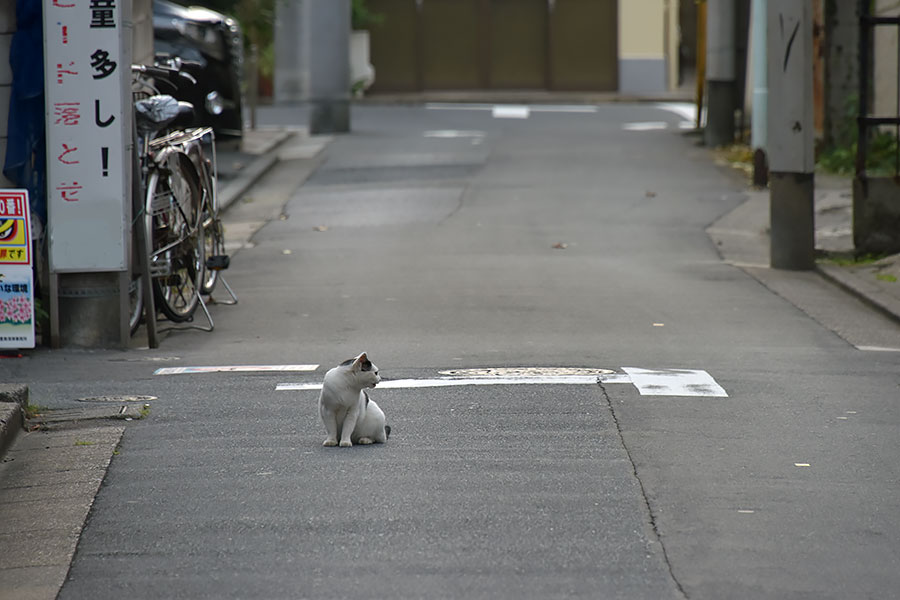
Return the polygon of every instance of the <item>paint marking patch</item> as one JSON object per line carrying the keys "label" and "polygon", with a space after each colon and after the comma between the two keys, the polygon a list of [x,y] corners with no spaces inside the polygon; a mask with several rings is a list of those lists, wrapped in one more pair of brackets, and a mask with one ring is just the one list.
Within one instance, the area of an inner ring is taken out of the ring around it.
{"label": "paint marking patch", "polygon": [[700,370],[674,369],[658,370],[628,367],[622,369],[628,374],[642,396],[663,396],[688,397],[692,396],[715,397],[728,397],[727,393],[706,371]]}
{"label": "paint marking patch", "polygon": [[161,368],[154,371],[154,375],[168,375],[212,373],[227,372],[304,372],[315,371],[319,366],[315,364],[298,364],[296,365],[243,365],[221,366],[194,366]]}

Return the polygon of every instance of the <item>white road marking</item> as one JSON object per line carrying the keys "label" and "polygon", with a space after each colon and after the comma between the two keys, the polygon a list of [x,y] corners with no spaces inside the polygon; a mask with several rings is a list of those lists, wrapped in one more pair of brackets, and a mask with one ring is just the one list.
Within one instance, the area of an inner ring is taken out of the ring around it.
{"label": "white road marking", "polygon": [[874,352],[900,352],[900,348],[883,347],[873,346],[857,346],[857,349],[861,351]]}
{"label": "white road marking", "polygon": [[527,119],[530,115],[530,110],[528,106],[506,105],[495,105],[492,109],[492,115],[494,118],[519,119]]}
{"label": "white road marking", "polygon": [[[401,389],[447,387],[468,386],[503,385],[598,385],[598,378],[594,376],[562,376],[560,377],[509,377],[455,378],[450,377],[429,379],[412,379],[390,380],[383,381],[377,385],[377,389]],[[289,391],[318,390],[322,387],[321,383],[285,383],[276,385],[276,391]]]}
{"label": "white road marking", "polygon": [[596,113],[600,109],[595,105],[545,105],[541,104],[531,105],[513,105],[477,103],[426,103],[425,108],[431,110],[487,111],[491,111],[495,118],[527,118],[532,113],[588,114]]}
{"label": "white road marking", "polygon": [[657,122],[640,122],[626,123],[622,125],[622,129],[626,131],[650,131],[665,130],[669,128],[668,123],[661,121]]}
{"label": "white road marking", "polygon": [[630,367],[622,367],[624,371],[631,377],[632,382],[643,396],[677,396],[729,397],[728,395],[706,371],[679,369],[653,370]]}
{"label": "white road marking", "polygon": [[[442,377],[438,378],[387,380],[378,384],[377,389],[402,389],[471,386],[506,385],[567,385],[634,384],[642,396],[677,396],[728,397],[728,395],[705,370],[651,370],[636,368],[622,368],[626,372],[595,375],[525,376]],[[282,383],[276,386],[276,391],[309,391],[320,390],[322,386],[320,382]]]}
{"label": "white road marking", "polygon": [[679,128],[684,129],[692,129],[696,126],[697,108],[696,104],[683,102],[684,103],[661,103],[656,105],[657,108],[673,113],[681,117],[684,120],[679,124]]}
{"label": "white road marking", "polygon": [[430,131],[425,131],[423,135],[427,138],[440,138],[444,139],[465,138],[482,138],[486,135],[484,131],[472,130],[432,130]]}
{"label": "white road marking", "polygon": [[226,366],[197,366],[179,367],[161,368],[154,371],[154,375],[198,374],[203,373],[232,372],[304,372],[315,371],[319,365],[313,364],[301,364],[299,365],[248,365]]}

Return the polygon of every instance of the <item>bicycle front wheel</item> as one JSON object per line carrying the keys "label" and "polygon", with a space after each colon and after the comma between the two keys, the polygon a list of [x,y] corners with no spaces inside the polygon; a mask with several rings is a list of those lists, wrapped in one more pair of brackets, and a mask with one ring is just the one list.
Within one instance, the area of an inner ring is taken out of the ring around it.
{"label": "bicycle front wheel", "polygon": [[145,224],[151,244],[151,258],[150,263],[156,307],[171,321],[182,322],[190,320],[199,303],[199,296],[203,283],[205,260],[204,229],[201,222],[201,192],[197,175],[186,155],[173,151],[167,155],[159,168],[155,169],[149,177],[146,198]]}

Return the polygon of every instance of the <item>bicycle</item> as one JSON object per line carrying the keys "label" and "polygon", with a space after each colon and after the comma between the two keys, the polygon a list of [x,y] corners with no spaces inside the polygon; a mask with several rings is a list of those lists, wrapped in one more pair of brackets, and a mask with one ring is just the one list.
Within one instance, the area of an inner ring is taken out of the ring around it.
{"label": "bicycle", "polygon": [[[152,283],[154,304],[171,322],[184,322],[190,320],[199,303],[205,276],[205,248],[203,218],[203,193],[201,179],[190,157],[177,145],[157,135],[191,114],[193,109],[189,103],[181,103],[166,95],[154,94],[135,100],[135,118],[139,169],[135,176],[140,178],[143,202],[136,215],[134,225],[142,229],[146,247],[137,251],[145,251],[149,258],[147,266]],[[156,92],[147,78],[170,78],[179,74],[169,69],[137,66],[132,69],[141,84]],[[136,291],[132,303],[131,325],[134,329],[142,311],[143,300]]]}
{"label": "bicycle", "polygon": [[[216,192],[216,164],[214,131],[208,127],[174,128],[179,122],[189,120],[194,110],[190,104],[159,93],[155,85],[156,78],[174,86],[174,78],[182,78],[193,84],[197,83],[186,70],[193,64],[178,58],[159,58],[155,67],[133,66],[137,86],[135,106],[136,136],[141,148],[138,170],[144,198],[143,205],[137,208],[149,258],[147,270],[152,280],[153,297],[161,312],[172,322],[191,321],[197,306],[201,307],[209,324],[208,328],[196,327],[210,332],[215,324],[201,295],[210,295],[220,279],[232,299],[221,304],[237,304],[237,297],[220,273],[230,263],[225,251],[224,232],[220,218]],[[143,309],[141,294],[137,290],[133,295],[131,322],[133,332],[137,329]],[[207,155],[204,146],[211,148],[211,159]]]}

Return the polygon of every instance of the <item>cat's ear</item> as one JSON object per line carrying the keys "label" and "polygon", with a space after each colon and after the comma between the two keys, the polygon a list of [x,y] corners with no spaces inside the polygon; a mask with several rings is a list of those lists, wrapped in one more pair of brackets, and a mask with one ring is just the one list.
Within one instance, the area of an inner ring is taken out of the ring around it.
{"label": "cat's ear", "polygon": [[363,351],[354,361],[352,367],[354,371],[359,371],[366,362],[368,362],[367,354]]}

